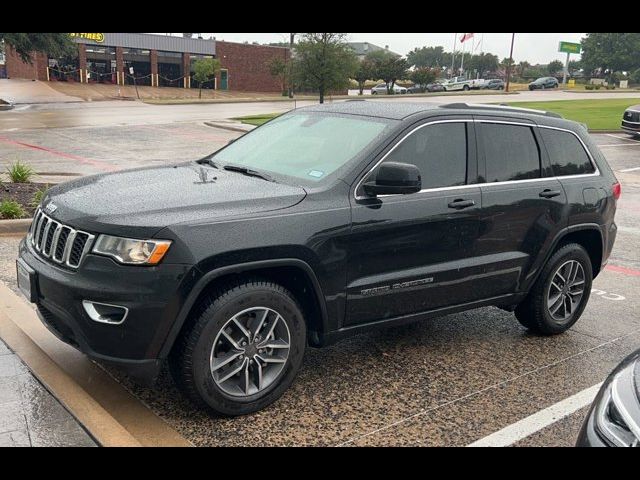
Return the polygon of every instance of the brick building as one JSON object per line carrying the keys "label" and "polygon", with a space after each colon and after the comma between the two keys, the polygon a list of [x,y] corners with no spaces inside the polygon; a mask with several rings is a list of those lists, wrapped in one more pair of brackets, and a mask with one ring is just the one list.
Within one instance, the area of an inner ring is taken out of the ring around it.
{"label": "brick building", "polygon": [[24,63],[10,47],[6,49],[6,70],[8,78],[23,78],[47,81],[74,81],[85,83],[137,84],[158,87],[168,86],[188,88],[199,86],[193,78],[193,63],[201,58],[218,58],[222,66],[215,79],[204,83],[202,87],[228,90],[266,92],[278,92],[282,90],[281,79],[270,75],[269,64],[277,57],[286,62],[289,58],[289,48],[218,41],[213,39],[190,38],[138,33],[70,33],[78,48],[77,54],[66,58],[48,58],[42,54],[35,55],[31,64]]}

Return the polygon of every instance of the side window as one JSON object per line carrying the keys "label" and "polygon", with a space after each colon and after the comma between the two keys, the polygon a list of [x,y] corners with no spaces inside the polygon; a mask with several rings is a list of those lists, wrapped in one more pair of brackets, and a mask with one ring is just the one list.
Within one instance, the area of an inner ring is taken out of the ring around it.
{"label": "side window", "polygon": [[464,185],[467,178],[467,126],[465,122],[431,124],[419,129],[403,140],[386,158],[385,162],[389,161],[407,163],[416,165],[420,171],[423,189]]}
{"label": "side window", "polygon": [[540,178],[541,174],[540,150],[531,127],[505,124],[482,123],[480,133],[484,146],[486,170],[486,182],[496,182]]}
{"label": "side window", "polygon": [[545,128],[539,128],[545,146],[549,155],[550,161],[554,174],[559,176],[594,173],[595,170],[586,151],[580,141],[572,133]]}

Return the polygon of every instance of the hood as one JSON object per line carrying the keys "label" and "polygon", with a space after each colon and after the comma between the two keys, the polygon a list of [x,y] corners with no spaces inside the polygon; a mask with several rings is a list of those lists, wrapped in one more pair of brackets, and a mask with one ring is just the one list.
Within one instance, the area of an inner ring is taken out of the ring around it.
{"label": "hood", "polygon": [[50,189],[42,202],[43,207],[52,202],[56,207],[51,216],[59,221],[90,232],[135,236],[149,236],[161,229],[172,224],[264,212],[287,208],[300,202],[307,194],[302,187],[287,185],[191,162],[183,164],[159,167],[151,167],[91,176],[64,183]]}

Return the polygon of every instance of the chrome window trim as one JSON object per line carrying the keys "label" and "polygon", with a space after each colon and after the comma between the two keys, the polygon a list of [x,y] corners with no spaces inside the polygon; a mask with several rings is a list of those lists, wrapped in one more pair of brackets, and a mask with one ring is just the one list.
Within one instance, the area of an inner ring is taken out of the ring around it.
{"label": "chrome window trim", "polygon": [[486,182],[459,186],[441,187],[423,189],[413,195],[429,192],[433,192],[453,190],[476,187],[487,187],[495,185],[505,185],[532,182],[546,181],[554,179],[584,178],[600,176],[600,171],[589,149],[580,136],[571,130],[563,128],[515,121],[484,119],[458,119],[438,120],[425,123],[413,129],[405,135],[371,168],[367,172],[358,182],[354,190],[354,200],[363,200],[375,198],[383,198],[399,196],[406,196],[402,194],[379,195],[376,197],[362,196],[358,196],[357,193],[363,181],[409,136],[418,130],[429,125],[444,123],[493,123],[524,126],[532,128],[543,128],[565,132],[574,135],[578,140],[584,149],[594,169],[594,173],[569,175],[556,175],[545,177],[530,179],[495,182]]}

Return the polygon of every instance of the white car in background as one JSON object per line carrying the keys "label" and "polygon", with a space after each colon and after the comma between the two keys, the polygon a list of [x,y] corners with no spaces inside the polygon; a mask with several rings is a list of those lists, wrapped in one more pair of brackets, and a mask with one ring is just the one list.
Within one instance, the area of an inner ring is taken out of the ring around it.
{"label": "white car in background", "polygon": [[462,90],[467,91],[474,88],[472,80],[468,80],[463,76],[457,76],[459,77],[454,77],[450,79],[443,84],[445,91],[455,91]]}
{"label": "white car in background", "polygon": [[[384,83],[380,83],[371,89],[371,95],[383,94],[387,94],[387,85]],[[407,94],[407,88],[399,86],[394,84],[392,89],[394,94]]]}

